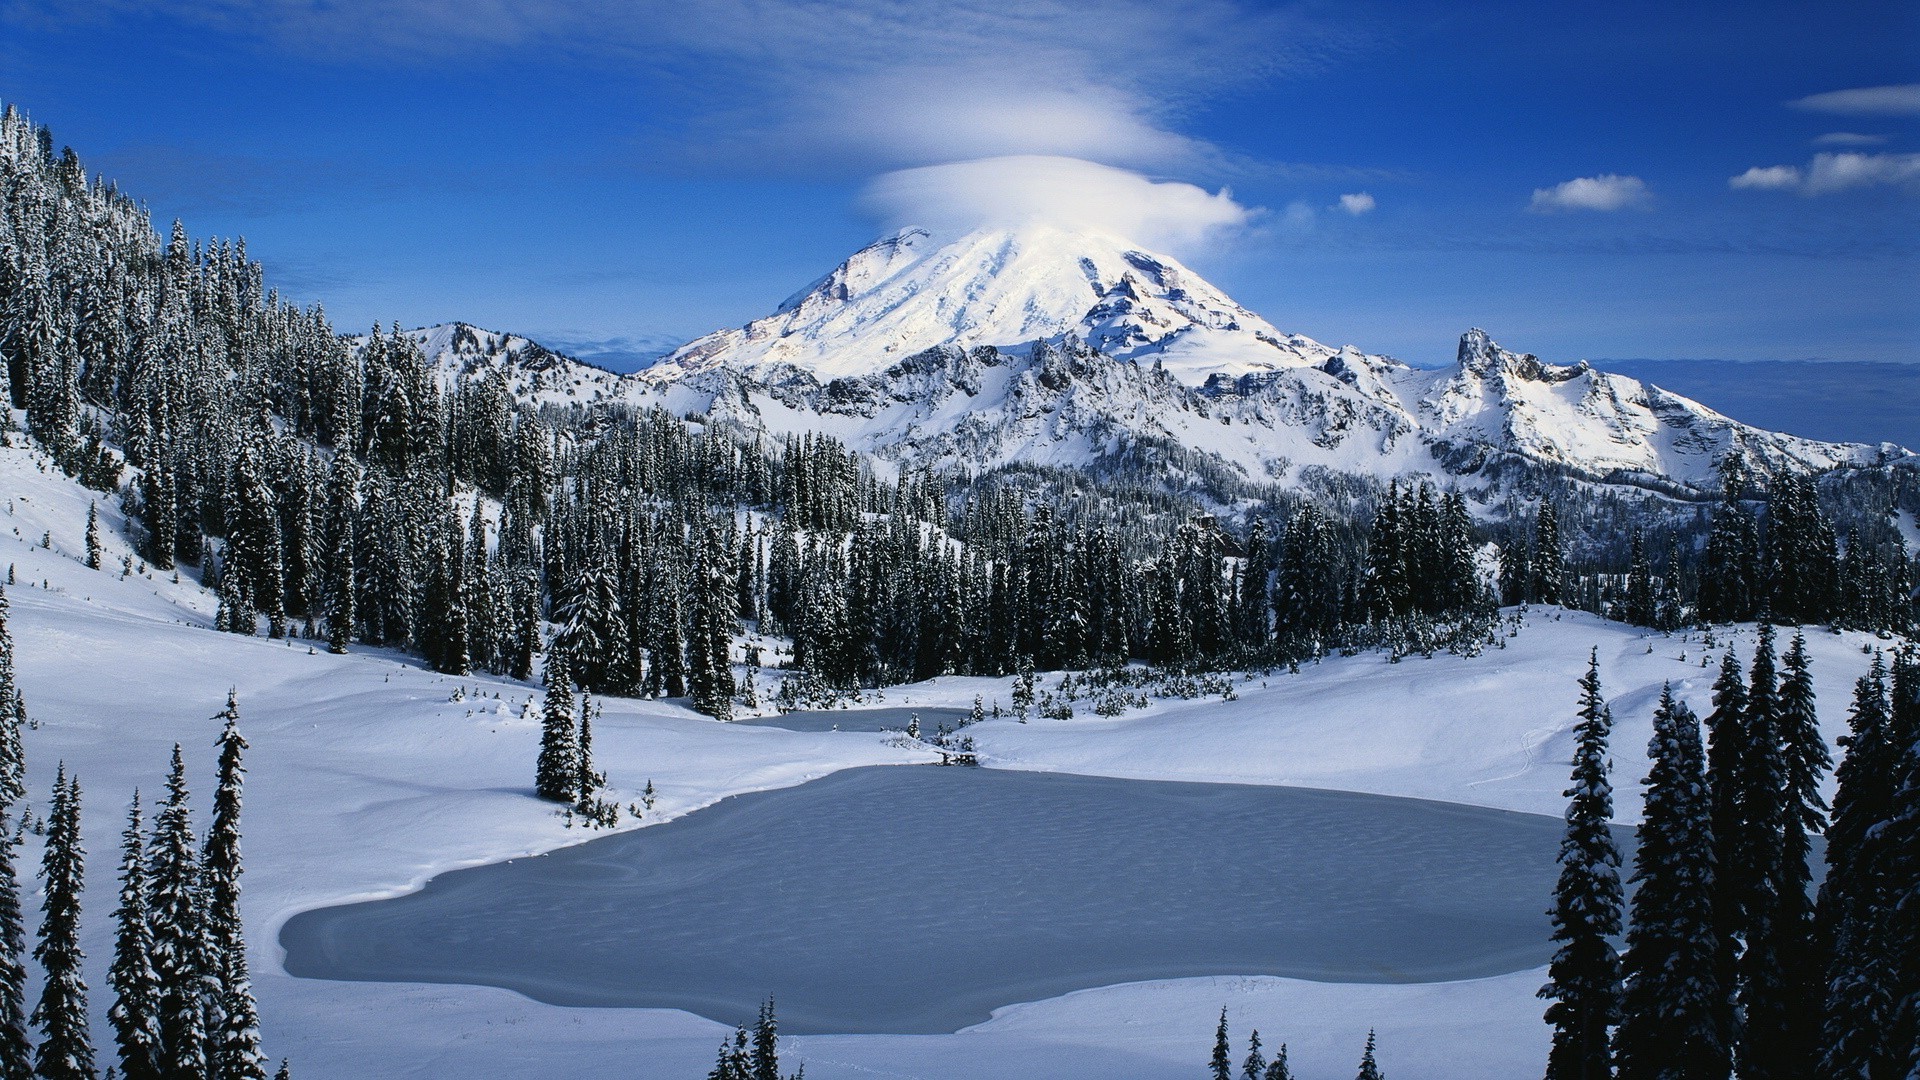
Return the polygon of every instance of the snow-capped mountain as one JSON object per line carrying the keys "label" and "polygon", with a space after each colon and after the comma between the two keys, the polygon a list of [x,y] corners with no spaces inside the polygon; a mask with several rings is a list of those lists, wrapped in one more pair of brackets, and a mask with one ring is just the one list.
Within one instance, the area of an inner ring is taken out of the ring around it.
{"label": "snow-capped mountain", "polygon": [[1072,336],[1116,359],[1159,364],[1194,383],[1215,372],[1234,375],[1323,362],[1332,351],[1308,339],[1285,335],[1170,257],[1146,252],[1110,236],[1032,224],[1023,228],[979,231],[942,246],[922,229],[907,229],[866,247],[762,319],[707,335],[679,348],[650,370],[654,378],[673,378],[722,366],[738,371],[760,371],[786,364],[825,379],[874,375],[923,350],[943,345],[988,346],[1026,354],[1034,342],[1058,343]]}
{"label": "snow-capped mountain", "polygon": [[698,338],[635,376],[623,377],[555,356],[519,339],[457,327],[423,331],[426,351],[447,374],[495,365],[528,368],[520,387],[548,401],[620,400],[703,413],[770,433],[823,430],[884,460],[977,469],[1015,463],[1083,466],[1175,450],[1189,452],[1252,480],[1292,483],[1310,469],[1378,477],[1445,473],[1486,478],[1516,465],[1564,470],[1595,481],[1711,488],[1719,460],[1737,448],[1760,473],[1920,462],[1903,447],[1819,442],[1745,426],[1689,399],[1582,363],[1562,367],[1504,349],[1477,328],[1462,336],[1455,365],[1432,370],[1282,332],[1173,259],[1108,236],[1037,226],[976,232],[942,245],[922,229],[906,229],[861,250],[764,318]]}
{"label": "snow-capped mountain", "polygon": [[[555,404],[604,402],[627,394],[627,382],[619,375],[547,348],[524,336],[482,329],[461,321],[402,332],[419,346],[443,386],[449,386],[459,378],[478,379],[497,372],[506,378],[510,391],[521,399]],[[365,344],[365,337],[357,337],[356,345]]]}

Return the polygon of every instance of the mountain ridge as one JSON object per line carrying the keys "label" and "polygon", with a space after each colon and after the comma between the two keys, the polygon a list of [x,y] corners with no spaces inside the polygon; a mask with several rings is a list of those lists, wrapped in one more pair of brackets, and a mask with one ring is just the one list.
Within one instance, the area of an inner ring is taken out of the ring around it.
{"label": "mountain ridge", "polygon": [[[657,404],[680,414],[703,413],[773,435],[822,430],[887,462],[978,470],[1019,463],[1094,468],[1153,447],[1189,450],[1253,482],[1298,484],[1309,469],[1374,478],[1447,474],[1491,492],[1500,463],[1521,463],[1603,482],[1704,492],[1715,486],[1720,460],[1738,450],[1760,474],[1920,463],[1898,444],[1833,443],[1762,430],[1660,387],[1579,362],[1562,366],[1504,348],[1478,327],[1463,333],[1453,365],[1431,369],[1281,331],[1175,260],[1110,236],[1040,225],[974,232],[942,244],[925,229],[905,228],[862,248],[759,319],[699,337],[638,372],[620,376],[503,334],[415,332],[440,371],[514,368],[515,391],[547,402]],[[530,352],[545,367],[516,362]]]}

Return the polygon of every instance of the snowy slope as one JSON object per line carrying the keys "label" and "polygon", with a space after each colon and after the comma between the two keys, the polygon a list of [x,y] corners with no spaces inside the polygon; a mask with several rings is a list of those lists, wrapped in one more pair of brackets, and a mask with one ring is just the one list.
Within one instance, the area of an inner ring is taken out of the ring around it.
{"label": "snowy slope", "polygon": [[[537,688],[489,676],[443,677],[396,653],[362,649],[340,658],[300,643],[241,638],[208,630],[215,602],[191,578],[119,568],[130,551],[116,507],[100,499],[106,570],[80,563],[87,504],[98,500],[27,451],[0,448],[0,558],[18,582],[9,590],[20,680],[35,727],[26,733],[31,799],[40,814],[58,762],[82,779],[90,872],[83,919],[99,1046],[110,1046],[103,976],[111,951],[113,847],[131,791],[158,792],[173,742],[185,744],[200,825],[210,800],[217,709],[236,687],[249,738],[244,909],[269,1052],[292,1056],[299,1077],[573,1077],[684,1080],[708,1069],[721,1025],[674,1011],[565,1009],[482,987],[328,983],[286,976],[274,936],[291,912],[342,900],[400,893],[446,868],[525,855],[586,839],[529,794],[539,724],[523,712]],[[1717,649],[1548,608],[1486,656],[1390,662],[1373,653],[1242,683],[1237,701],[1171,702],[1118,718],[987,722],[974,730],[991,766],[1151,778],[1299,784],[1432,798],[1543,813],[1561,811],[1577,688],[1588,648],[1596,647],[1617,723],[1613,751],[1622,818],[1633,817],[1654,699],[1665,681],[1703,711]],[[1367,1026],[1380,1027],[1388,1071],[1445,1080],[1536,1077],[1546,1048],[1533,971],[1495,979],[1423,986],[1326,985],[1268,978],[1198,978],[1099,989],[1000,1010],[991,1022],[951,1036],[814,1036],[790,1041],[789,1062],[824,1080],[878,1076],[1174,1080],[1194,1074],[1221,1004],[1228,1004],[1237,1041],[1253,1026],[1292,1045],[1302,1076],[1350,1071]],[[845,767],[926,760],[869,732],[804,733],[708,721],[674,703],[606,699],[594,746],[622,804],[653,779],[662,798],[653,823],[740,792],[790,785]],[[1827,735],[1841,733],[1851,680],[1865,669],[1864,636],[1821,632],[1808,640]],[[887,690],[887,705],[966,705],[977,694],[1008,704],[1009,680],[954,678]],[[29,834],[20,865],[34,866],[38,842]],[[1742,631],[1733,646],[1747,658],[1752,634]]]}

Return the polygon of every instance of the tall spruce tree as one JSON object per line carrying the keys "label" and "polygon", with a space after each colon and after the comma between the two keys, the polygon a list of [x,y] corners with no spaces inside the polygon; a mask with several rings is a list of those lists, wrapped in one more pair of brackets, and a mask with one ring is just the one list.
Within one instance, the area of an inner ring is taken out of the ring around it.
{"label": "tall spruce tree", "polygon": [[1715,939],[1718,951],[1718,979],[1722,994],[1715,1026],[1737,1041],[1739,1035],[1736,1005],[1737,962],[1745,932],[1745,898],[1750,891],[1753,868],[1748,855],[1753,846],[1751,823],[1741,796],[1742,763],[1748,741],[1746,688],[1738,657],[1730,648],[1723,658],[1713,690],[1713,708],[1706,720],[1710,736],[1707,773],[1713,842]]}
{"label": "tall spruce tree", "polygon": [[159,813],[148,856],[149,909],[153,936],[153,965],[159,984],[160,1076],[172,1080],[204,1077],[209,1069],[205,990],[207,966],[198,859],[182,750],[175,744],[165,799]]}
{"label": "tall spruce tree", "polygon": [[1619,874],[1621,855],[1610,828],[1613,810],[1608,743],[1612,722],[1609,708],[1602,697],[1595,649],[1586,675],[1581,679],[1582,697],[1566,819],[1567,825],[1559,856],[1560,870],[1552,916],[1558,948],[1549,966],[1549,981],[1538,996],[1553,1001],[1545,1015],[1554,1032],[1546,1076],[1550,1080],[1594,1080],[1611,1075],[1610,1029],[1618,1014],[1621,974],[1619,957],[1610,939],[1621,932],[1623,894]]}
{"label": "tall spruce tree", "polygon": [[1892,998],[1891,1021],[1884,1039],[1885,1057],[1907,1072],[1900,1080],[1911,1080],[1920,1069],[1920,654],[1909,644],[1897,656],[1893,675],[1891,739],[1894,745],[1893,796],[1886,821],[1880,826],[1873,874],[1889,899],[1883,938],[1889,958],[1887,985]]}
{"label": "tall spruce tree", "polygon": [[1793,1034],[1800,1024],[1790,1015],[1794,1001],[1788,965],[1795,960],[1794,944],[1806,931],[1799,916],[1806,904],[1792,895],[1796,887],[1804,897],[1804,883],[1791,883],[1786,850],[1789,812],[1786,749],[1782,733],[1782,711],[1772,625],[1762,621],[1747,684],[1746,738],[1734,780],[1748,838],[1746,887],[1741,902],[1744,942],[1738,969],[1738,1002],[1744,1026],[1737,1045],[1736,1065],[1743,1080],[1804,1076]]}
{"label": "tall spruce tree", "polygon": [[214,1074],[224,1080],[266,1080],[266,1060],[260,1048],[258,1015],[248,971],[244,930],[239,908],[241,867],[240,824],[244,778],[243,752],[249,747],[238,729],[239,711],[235,693],[230,690],[225,709],[214,718],[223,721],[214,808],[202,858],[202,886],[205,906],[204,934],[213,1013],[221,1020],[217,1030],[209,1030],[209,1056]]}
{"label": "tall spruce tree", "polygon": [[42,1032],[35,1054],[34,1075],[49,1080],[95,1080],[95,1063],[88,1018],[88,995],[84,969],[85,955],[80,946],[80,895],[84,887],[84,853],[80,829],[80,790],[77,778],[69,778],[62,762],[56,780],[41,874],[44,884],[43,919],[34,956],[46,971],[42,994],[29,1021]]}
{"label": "tall spruce tree", "polygon": [[1227,1010],[1223,1007],[1216,1031],[1214,1046],[1210,1062],[1211,1080],[1232,1080],[1233,1062],[1227,1022]]}
{"label": "tall spruce tree", "polygon": [[1840,739],[1845,754],[1836,772],[1838,782],[1826,854],[1828,869],[1819,900],[1823,928],[1831,940],[1818,1074],[1836,1080],[1870,1080],[1897,1074],[1887,1040],[1895,1007],[1892,973],[1896,959],[1887,946],[1887,917],[1898,899],[1888,894],[1880,869],[1885,833],[1893,805],[1897,751],[1885,658],[1876,652],[1869,673],[1857,680],[1848,734]]}
{"label": "tall spruce tree", "polygon": [[542,705],[542,738],[536,769],[536,792],[541,798],[571,804],[577,800],[581,767],[576,735],[575,704],[565,653],[556,650],[549,656],[545,671],[545,688]]}
{"label": "tall spruce tree", "polygon": [[28,1026],[26,950],[20,886],[16,862],[16,836],[10,820],[11,800],[0,804],[0,1080],[25,1080],[33,1074],[33,1055]]}
{"label": "tall spruce tree", "polygon": [[1615,1036],[1615,1058],[1619,1080],[1725,1080],[1731,1069],[1730,1033],[1722,1029],[1725,997],[1713,909],[1713,842],[1699,722],[1687,704],[1677,701],[1667,686],[1653,715],[1654,731],[1648,750],[1651,767],[1645,782],[1644,813],[1632,879],[1639,887],[1633,898],[1624,961],[1620,1024]]}
{"label": "tall spruce tree", "polygon": [[136,790],[129,812],[128,824],[123,834],[119,903],[114,913],[116,928],[114,956],[106,980],[115,997],[108,1014],[115,1035],[121,1080],[160,1080],[159,983],[152,961],[153,939],[148,916],[148,887],[144,853],[146,838],[139,795]]}
{"label": "tall spruce tree", "polygon": [[0,814],[25,797],[25,760],[22,733],[25,717],[24,702],[17,688],[13,657],[13,642],[8,624],[9,606],[4,589],[0,587]]}

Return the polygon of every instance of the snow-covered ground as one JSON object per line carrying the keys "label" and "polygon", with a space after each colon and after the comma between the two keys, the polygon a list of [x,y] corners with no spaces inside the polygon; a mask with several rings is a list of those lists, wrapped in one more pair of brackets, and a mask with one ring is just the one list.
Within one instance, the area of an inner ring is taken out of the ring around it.
{"label": "snow-covered ground", "polygon": [[[217,712],[235,687],[249,740],[244,905],[269,1053],[293,1057],[298,1076],[694,1078],[705,1074],[723,1027],[680,1011],[556,1008],[493,988],[322,982],[286,976],[275,943],[279,925],[296,910],[409,890],[437,872],[589,840],[529,793],[538,723],[521,713],[537,688],[488,676],[441,677],[402,655],[363,648],[340,658],[304,643],[245,639],[210,631],[213,602],[190,578],[120,573],[126,549],[117,508],[103,499],[104,570],[81,563],[88,494],[18,450],[0,450],[0,564],[8,564],[17,665],[34,728],[25,734],[34,809],[42,813],[56,765],[63,760],[82,781],[91,875],[84,916],[98,1040],[104,1051],[116,842],[131,791],[159,792],[173,742],[186,746],[200,824],[211,796]],[[1617,722],[1614,750],[1623,821],[1634,817],[1653,700],[1666,679],[1703,712],[1713,672],[1700,638],[1660,637],[1579,614],[1537,610],[1507,647],[1474,659],[1346,657],[1242,683],[1237,701],[1175,702],[1115,719],[990,721],[972,730],[989,765],[1130,777],[1305,785],[1414,796],[1543,813],[1560,813],[1578,678],[1593,647]],[[1227,1005],[1237,1044],[1255,1026],[1269,1045],[1286,1040],[1301,1075],[1335,1075],[1354,1066],[1367,1028],[1378,1027],[1387,1073],[1440,1079],[1537,1076],[1547,1042],[1534,995],[1539,971],[1470,982],[1395,987],[1233,976],[1131,984],[1002,1009],[990,1022],[950,1036],[815,1036],[790,1040],[785,1054],[813,1077],[1187,1077],[1204,1063],[1219,1007]],[[846,767],[931,760],[874,732],[807,732],[709,722],[672,703],[605,700],[594,749],[624,806],[651,780],[660,799],[648,822],[679,815],[735,793],[793,785]],[[1809,634],[1825,729],[1841,732],[1852,680],[1867,667],[1861,636]],[[1009,681],[953,678],[887,691],[885,704],[968,706],[976,693],[1009,704]],[[19,856],[30,873],[39,855],[30,843]]]}

